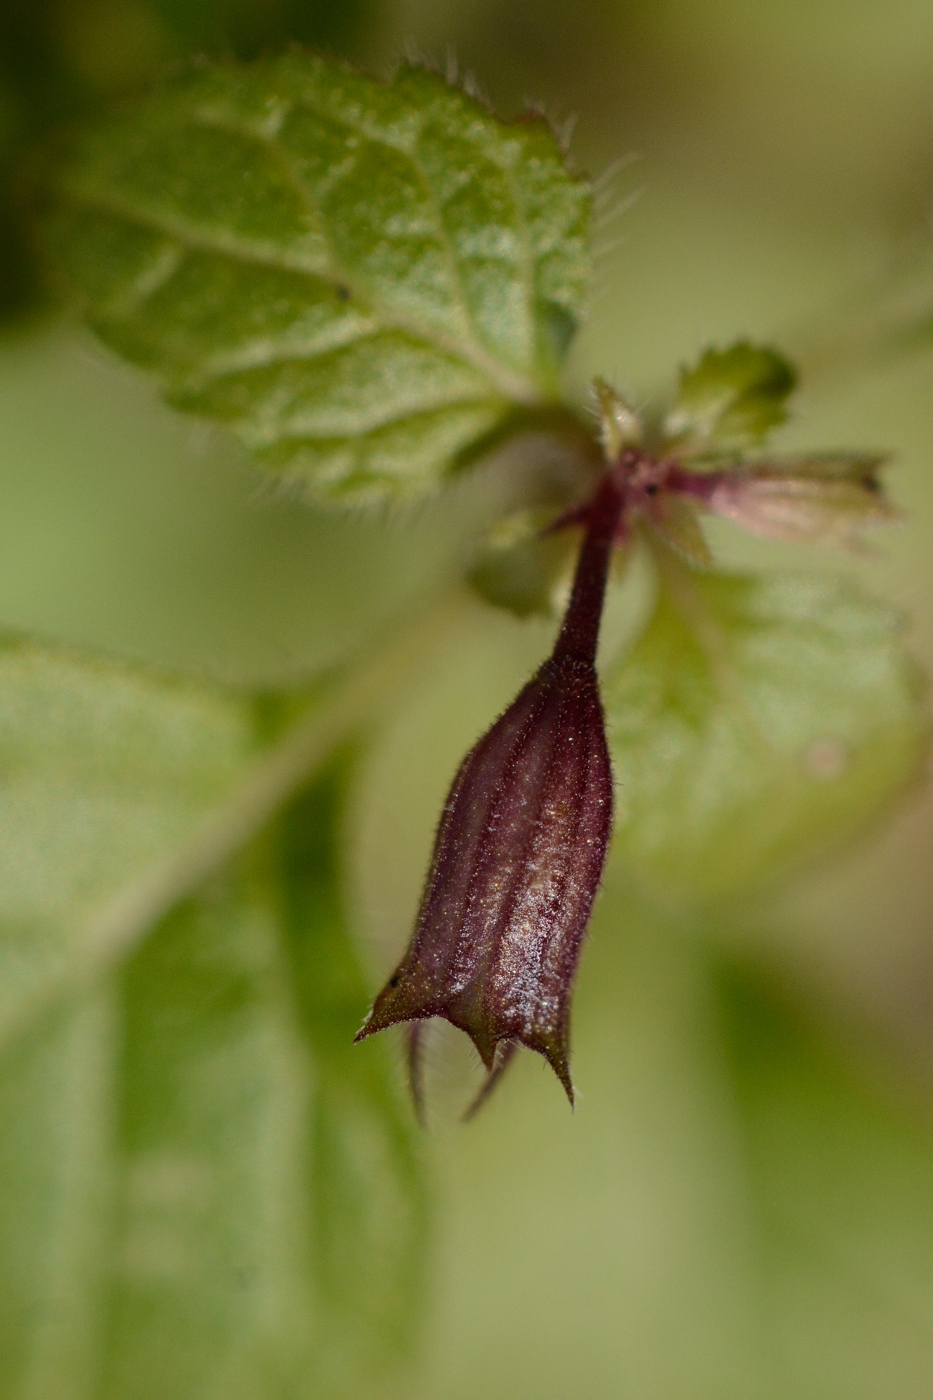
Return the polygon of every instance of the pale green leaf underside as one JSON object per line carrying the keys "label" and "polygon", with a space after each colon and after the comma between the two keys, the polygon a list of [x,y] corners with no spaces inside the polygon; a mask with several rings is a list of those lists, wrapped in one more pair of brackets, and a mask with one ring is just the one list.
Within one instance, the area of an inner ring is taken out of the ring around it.
{"label": "pale green leaf underside", "polygon": [[588,190],[569,175],[557,140],[544,120],[502,124],[479,103],[426,70],[406,67],[387,85],[308,55],[292,55],[249,67],[226,67],[197,75],[86,138],[64,175],[64,206],[52,226],[54,249],[98,333],[121,354],[158,373],[173,404],[230,425],[259,459],[321,496],[359,499],[415,497],[442,479],[462,451],[500,424],[515,405],[531,405],[554,397],[560,363],[582,309],[588,265]]}
{"label": "pale green leaf underside", "polygon": [[635,871],[689,895],[718,895],[770,877],[797,860],[843,840],[903,788],[916,773],[925,735],[915,672],[904,658],[891,610],[862,598],[851,587],[822,578],[701,575],[672,564],[665,572],[655,615],[641,641],[606,682],[605,695],[617,784],[616,848]]}

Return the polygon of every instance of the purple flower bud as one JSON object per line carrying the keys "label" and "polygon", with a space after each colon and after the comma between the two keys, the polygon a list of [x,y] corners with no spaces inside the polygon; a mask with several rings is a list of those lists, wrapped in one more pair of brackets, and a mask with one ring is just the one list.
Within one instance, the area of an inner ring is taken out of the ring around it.
{"label": "purple flower bud", "polygon": [[[570,604],[553,653],[460,766],[442,814],[424,895],[409,949],[377,999],[358,1040],[397,1023],[443,1017],[470,1035],[489,1073],[487,1090],[519,1043],[541,1053],[550,1063],[573,1102],[569,1063],[569,1007],[574,973],[603,868],[612,822],[612,778],[594,661],[607,572],[625,489],[608,475],[591,508]],[[418,1099],[418,1035],[411,1037],[413,1088]]]}

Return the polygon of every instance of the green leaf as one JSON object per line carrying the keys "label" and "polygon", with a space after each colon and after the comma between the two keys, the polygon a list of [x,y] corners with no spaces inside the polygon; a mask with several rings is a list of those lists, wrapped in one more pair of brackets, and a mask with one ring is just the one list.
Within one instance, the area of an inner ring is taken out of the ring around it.
{"label": "green leaf", "polygon": [[372,994],[350,939],[340,889],[343,797],[348,775],[347,760],[339,756],[309,791],[292,803],[280,821],[277,840],[283,899],[281,917],[288,972],[301,1029],[319,1072],[313,1120],[313,1199],[317,1202],[311,1256],[313,1273],[328,1312],[329,1328],[342,1328],[344,1346],[378,1363],[388,1346],[405,1350],[417,1328],[424,1263],[425,1212],[422,1163],[412,1139],[412,1110],[392,1092],[388,1046],[354,1046],[353,1041]]}
{"label": "green leaf", "polygon": [[900,793],[916,774],[926,737],[917,676],[898,643],[898,620],[887,607],[865,600],[850,586],[820,578],[781,576],[764,578],[692,573],[671,557],[665,558],[656,613],[635,649],[606,680],[605,696],[617,785],[616,849],[635,872],[691,897],[721,895],[770,877],[848,837]]}
{"label": "green leaf", "polygon": [[661,537],[664,543],[689,562],[700,568],[711,567],[713,560],[693,503],[671,493],[662,493],[650,502],[647,514],[648,523]]}
{"label": "green leaf", "polygon": [[[548,1391],[548,1376],[571,1354],[562,1378],[586,1374],[586,1393],[727,1400],[903,1400],[927,1394],[933,1382],[933,1194],[933,1130],[927,1052],[918,1040],[914,1062],[905,1055],[910,1031],[896,1044],[831,996],[826,978],[803,988],[756,964],[754,927],[724,927],[721,911],[703,925],[671,910],[652,910],[611,879],[598,908],[594,935],[584,960],[575,1027],[577,1070],[593,1123],[563,1135],[516,1094],[499,1131],[478,1158],[463,1167],[471,1273],[459,1282],[458,1316],[464,1315],[494,1256],[509,1295],[532,1292],[527,1312],[510,1319],[531,1358],[500,1346],[500,1373],[527,1376],[527,1394]],[[447,1375],[466,1373],[462,1394],[477,1390],[487,1352],[461,1347]],[[587,1316],[549,1345],[567,1300],[589,1287]],[[481,1162],[505,1183],[493,1208],[471,1185]],[[563,1221],[573,1212],[557,1246],[534,1231],[541,1219]],[[538,1280],[563,1266],[566,1289],[554,1300]],[[494,1304],[468,1314],[472,1333],[495,1322]],[[530,1132],[544,1160],[521,1169]],[[528,1253],[516,1262],[507,1245],[518,1237]],[[512,1144],[515,1115],[521,1115],[522,1141]],[[719,939],[744,952],[723,956]],[[543,1357],[528,1339],[545,1337]],[[613,1388],[621,1363],[626,1387]],[[507,1242],[497,1253],[496,1228]]]}
{"label": "green leaf", "polygon": [[205,54],[250,58],[300,42],[343,54],[356,48],[374,21],[377,0],[264,0],[260,6],[251,0],[111,0],[80,3],[66,10],[50,8],[44,0],[5,0],[0,10],[0,320],[21,313],[47,293],[35,234],[33,201],[23,195],[33,154],[50,135],[109,109],[115,99],[157,79],[169,66],[202,59]]}
{"label": "green leaf", "polygon": [[[407,646],[338,683],[313,706],[297,697],[250,698],[7,639],[0,649],[0,977],[0,1193],[8,1207],[0,1224],[0,1394],[193,1400],[218,1383],[226,1396],[357,1396],[363,1378],[405,1350],[417,1325],[425,1222],[423,1181],[410,1110],[401,1106],[383,1048],[352,1046],[369,997],[342,911],[336,836],[347,773],[333,766],[302,799],[294,796],[415,659]],[[426,641],[415,628],[414,655]]]}
{"label": "green leaf", "polygon": [[200,833],[202,822],[229,800],[260,751],[249,703],[218,690],[169,680],[141,668],[84,658],[7,638],[0,645],[0,1043],[24,1025],[53,996],[93,978],[123,952],[124,909],[129,917],[135,901],[143,907],[165,865]]}
{"label": "green leaf", "polygon": [[115,350],[157,373],[174,405],[230,425],[262,463],[323,497],[368,500],[419,496],[453,472],[459,456],[522,407],[554,399],[560,365],[581,311],[588,265],[588,189],[568,174],[558,141],[543,119],[504,125],[476,101],[428,71],[404,66],[388,85],[308,55],[293,55],[248,67],[229,66],[197,74],[85,138],[63,178],[63,206],[52,226],[52,244],[95,329]]}
{"label": "green leaf", "polygon": [[743,1173],[761,1276],[756,1291],[769,1342],[767,1364],[772,1393],[816,1400],[835,1394],[876,1400],[907,1400],[928,1390],[933,1376],[933,1335],[928,1304],[933,1292],[933,1219],[929,1183],[933,1167],[933,1141],[926,1107],[875,1067],[874,1074],[841,1046],[831,1044],[788,998],[754,970],[729,965],[718,976],[718,1006],[727,1062],[746,1156]]}
{"label": "green leaf", "polygon": [[381,1376],[417,1328],[425,1222],[422,1174],[410,1112],[402,1106],[382,1047],[354,1047],[352,1037],[367,1003],[364,981],[341,908],[337,838],[347,772],[334,764],[320,782],[291,806],[267,834],[166,918],[126,963],[91,992],[41,1018],[0,1056],[0,1189],[6,1206],[0,1224],[0,1394],[106,1400],[193,1400],[213,1393],[236,1398],[356,1396],[377,1367]]}
{"label": "green leaf", "polygon": [[189,1398],[217,1385],[231,1396],[359,1394],[359,1377],[404,1350],[417,1324],[424,1231],[423,1182],[409,1108],[401,1106],[382,1048],[352,1046],[369,998],[340,903],[336,835],[346,773],[333,769],[301,800],[292,795],[392,684],[392,667],[378,663],[313,706],[289,696],[262,701],[168,680],[151,672],[8,641],[0,649],[0,837],[0,1193],[9,1206],[0,1222],[0,1394]]}
{"label": "green leaf", "polygon": [[383,710],[432,649],[450,614],[442,596],[440,606],[358,666],[310,694],[252,697],[215,686],[173,680],[146,668],[71,653],[0,635],[0,1048],[56,1002],[94,984],[139,944],[156,922],[253,839],[338,748],[364,728],[378,704]]}
{"label": "green leaf", "polygon": [[470,586],[487,602],[521,617],[537,615],[552,616],[557,608],[559,596],[572,570],[575,543],[566,531],[547,531],[555,516],[554,508],[542,507],[515,512],[493,523],[478,544],[468,575]]}
{"label": "green leaf", "polygon": [[108,1286],[99,1303],[102,1321],[97,1341],[104,1396],[182,1398],[202,1394],[218,1381],[243,1397],[270,1390],[268,1368],[279,1368],[283,1381],[308,1366],[320,1341],[300,1248],[300,1224],[308,1208],[301,1168],[303,1123],[311,1088],[288,1012],[276,936],[275,906],[261,870],[245,869],[235,879],[220,878],[166,920],[115,981],[123,1033],[111,1067],[114,1134],[110,1207],[114,1237],[98,1241]]}
{"label": "green leaf", "polygon": [[865,533],[897,519],[897,512],[884,497],[876,473],[883,460],[877,454],[838,454],[773,460],[758,460],[735,466],[723,474],[704,502],[705,508],[724,516],[752,533],[793,542],[817,543],[860,551]]}
{"label": "green leaf", "polygon": [[771,430],[786,420],[786,399],[796,386],[797,376],[792,366],[774,350],[741,340],[725,350],[707,349],[694,367],[682,369],[679,388],[665,426],[665,434],[683,449],[697,451],[711,448],[738,449],[759,444]]}
{"label": "green leaf", "polygon": [[55,1396],[68,1400],[83,1400],[92,1393],[103,1260],[102,1241],[107,1237],[112,1103],[109,1073],[117,1027],[109,989],[50,1018],[0,1055],[0,1113],[4,1127],[0,1140],[0,1184],[5,1208],[0,1213],[0,1396]]}

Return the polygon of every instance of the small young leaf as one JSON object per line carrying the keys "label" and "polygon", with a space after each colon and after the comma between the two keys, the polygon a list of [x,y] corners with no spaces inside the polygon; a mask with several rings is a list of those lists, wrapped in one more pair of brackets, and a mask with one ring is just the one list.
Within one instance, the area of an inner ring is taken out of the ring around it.
{"label": "small young leaf", "polygon": [[903,789],[916,773],[926,729],[918,702],[918,681],[897,640],[897,621],[888,609],[861,597],[849,587],[823,578],[698,575],[667,559],[655,616],[635,649],[607,679],[604,691],[617,784],[616,848],[635,871],[691,896],[720,895],[772,876],[785,867],[843,840]]}
{"label": "small young leaf", "polygon": [[577,541],[566,531],[545,532],[554,519],[554,508],[534,508],[513,513],[494,523],[480,542],[468,576],[469,583],[483,599],[520,617],[536,615],[551,616],[555,610],[558,593],[570,576]]}
{"label": "small young leaf", "polygon": [[52,225],[52,243],[97,332],[120,353],[157,373],[174,405],[229,424],[261,461],[322,497],[365,500],[417,497],[453,471],[458,454],[504,421],[516,405],[535,405],[555,397],[560,364],[581,312],[587,274],[589,196],[585,184],[569,176],[556,136],[542,119],[503,125],[482,105],[428,71],[404,66],[388,85],[311,56],[294,54],[273,61],[200,73],[84,139],[63,178],[63,205]]}
{"label": "small young leaf", "polygon": [[700,451],[712,449],[739,449],[760,443],[771,429],[783,423],[786,417],[786,401],[797,383],[794,368],[774,350],[741,340],[724,351],[707,349],[694,367],[682,369],[679,389],[665,425],[666,436],[682,451]]}
{"label": "small young leaf", "polygon": [[640,446],[644,435],[644,429],[640,416],[632,405],[628,402],[603,379],[597,377],[593,383],[593,395],[600,422],[600,440],[606,460],[611,463],[615,462],[626,449]]}
{"label": "small young leaf", "polygon": [[731,520],[752,533],[793,542],[815,543],[857,550],[864,548],[863,537],[866,532],[897,520],[897,512],[884,498],[877,480],[877,470],[883,460],[876,455],[840,454],[829,456],[754,462],[724,472],[704,501],[706,508]]}

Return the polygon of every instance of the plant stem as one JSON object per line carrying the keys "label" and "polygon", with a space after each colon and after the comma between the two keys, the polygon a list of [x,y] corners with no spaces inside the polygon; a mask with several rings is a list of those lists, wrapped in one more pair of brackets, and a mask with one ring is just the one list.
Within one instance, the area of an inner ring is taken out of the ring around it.
{"label": "plant stem", "polygon": [[571,596],[553,654],[554,661],[573,659],[594,665],[607,580],[619,522],[625,503],[625,484],[613,473],[607,472],[587,512],[587,528],[577,565]]}

